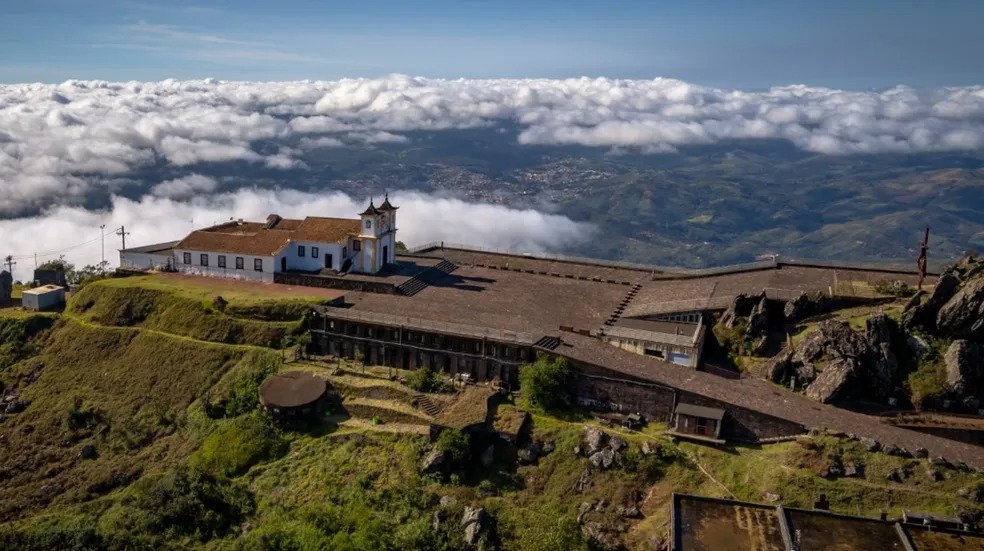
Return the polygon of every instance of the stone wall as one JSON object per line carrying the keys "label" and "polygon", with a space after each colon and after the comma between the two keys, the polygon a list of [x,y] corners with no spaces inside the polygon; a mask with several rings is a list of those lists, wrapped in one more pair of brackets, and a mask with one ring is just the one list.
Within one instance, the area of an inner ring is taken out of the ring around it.
{"label": "stone wall", "polygon": [[[652,421],[671,424],[673,411],[678,403],[686,403],[725,410],[727,414],[722,425],[721,437],[725,439],[754,442],[764,439],[798,435],[805,433],[805,428],[800,424],[666,386],[658,385],[610,371],[601,367],[571,362],[578,372],[575,388],[576,398],[579,404],[592,409],[625,413],[639,412]],[[721,384],[728,384],[728,379],[722,379]]]}
{"label": "stone wall", "polygon": [[368,281],[357,279],[348,279],[344,277],[338,277],[293,273],[276,272],[274,276],[274,283],[289,285],[339,289],[360,292],[366,292],[384,294],[399,294],[397,286],[391,283]]}

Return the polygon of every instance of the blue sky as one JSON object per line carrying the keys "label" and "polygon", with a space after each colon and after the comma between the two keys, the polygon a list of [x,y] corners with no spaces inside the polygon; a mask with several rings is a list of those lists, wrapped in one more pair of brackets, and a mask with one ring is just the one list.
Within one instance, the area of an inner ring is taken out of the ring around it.
{"label": "blue sky", "polygon": [[881,88],[900,84],[927,87],[984,83],[984,44],[979,26],[984,19],[984,2],[947,0],[707,1],[614,0],[593,2],[545,0],[452,1],[364,0],[360,2],[316,0],[182,2],[42,0],[0,0],[0,82],[57,82],[70,79],[143,80],[214,78],[235,80],[329,79],[379,76],[395,73],[444,78],[495,78],[604,76],[622,78],[671,77],[713,86],[750,89],[797,83],[855,89]]}

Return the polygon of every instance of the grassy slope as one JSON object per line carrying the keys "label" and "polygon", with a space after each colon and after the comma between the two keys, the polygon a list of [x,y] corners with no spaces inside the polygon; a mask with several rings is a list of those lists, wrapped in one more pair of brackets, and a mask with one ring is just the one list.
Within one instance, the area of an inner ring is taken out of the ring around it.
{"label": "grassy slope", "polygon": [[[446,483],[418,474],[417,466],[426,443],[426,416],[409,409],[410,390],[385,378],[390,370],[343,365],[345,374],[329,376],[330,368],[307,364],[287,367],[314,370],[327,377],[352,406],[346,416],[335,415],[305,432],[281,433],[262,427],[262,417],[248,412],[233,419],[213,419],[204,413],[220,402],[220,413],[238,414],[254,407],[257,382],[280,365],[278,351],[195,340],[199,317],[221,323],[242,321],[221,313],[202,314],[203,301],[114,280],[74,299],[63,319],[41,340],[40,354],[19,361],[0,377],[16,383],[32,403],[26,412],[10,416],[0,429],[9,444],[0,448],[0,514],[6,520],[48,508],[14,526],[33,536],[66,533],[77,541],[80,533],[126,541],[165,531],[153,527],[153,519],[181,519],[195,530],[170,534],[167,541],[181,548],[418,549],[456,548],[462,534],[458,521],[465,505],[483,505],[496,521],[487,542],[503,549],[540,550],[587,548],[576,521],[578,505],[603,499],[613,505],[588,514],[585,520],[616,532],[632,549],[646,549],[654,538],[666,535],[670,494],[679,491],[758,501],[775,492],[786,505],[809,506],[819,493],[827,493],[835,512],[873,514],[885,508],[895,515],[903,507],[953,514],[952,504],[971,507],[955,490],[982,482],[977,474],[948,469],[942,482],[930,481],[925,462],[865,453],[857,444],[822,437],[807,445],[794,442],[761,447],[710,448],[661,439],[658,425],[641,432],[606,429],[627,439],[631,445],[619,469],[593,475],[593,485],[582,495],[572,490],[587,461],[570,453],[590,419],[575,413],[562,418],[534,415],[534,437],[555,442],[556,450],[532,466],[516,466],[514,453],[500,448],[493,469],[462,473]],[[165,493],[177,467],[188,462],[219,473],[218,485],[224,497],[217,499],[230,522],[202,525],[209,511],[173,517],[165,512],[187,506],[184,500],[147,498]],[[866,478],[826,480],[816,474],[836,458],[865,464]],[[613,509],[637,492],[644,519],[625,521]],[[638,449],[645,439],[659,442],[663,450],[658,457],[643,458]],[[77,454],[85,444],[95,444],[100,457],[83,461]],[[903,484],[885,481],[892,468],[911,473]],[[131,327],[102,327],[98,323],[130,318]],[[187,323],[163,323],[163,317],[189,315]],[[252,495],[240,507],[227,504],[243,492]],[[435,531],[431,524],[436,513],[450,520]],[[373,426],[367,418],[383,412],[384,425]],[[440,506],[441,496],[454,496],[454,505]],[[251,530],[240,535],[239,520],[248,522]],[[35,545],[51,547],[51,539],[35,539]]]}
{"label": "grassy slope", "polygon": [[[288,336],[296,334],[301,330],[300,320],[303,310],[297,313],[294,321],[268,322],[237,317],[219,311],[199,300],[140,285],[141,281],[136,281],[136,286],[127,287],[121,284],[127,280],[105,280],[85,286],[71,301],[67,312],[100,325],[111,326],[136,326],[213,342],[273,347],[283,346]],[[275,317],[289,316],[289,309],[281,309],[275,302],[266,307],[253,303],[246,311],[256,317],[266,314]]]}

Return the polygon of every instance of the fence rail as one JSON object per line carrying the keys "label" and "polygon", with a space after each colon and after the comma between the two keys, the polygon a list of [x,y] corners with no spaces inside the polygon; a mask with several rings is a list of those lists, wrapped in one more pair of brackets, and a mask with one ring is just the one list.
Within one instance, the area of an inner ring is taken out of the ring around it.
{"label": "fence rail", "polygon": [[517,332],[500,330],[471,325],[448,322],[438,322],[414,317],[370,312],[363,312],[331,307],[323,307],[315,309],[328,317],[349,321],[364,322],[396,327],[405,327],[413,330],[426,331],[505,342],[527,345],[532,345],[536,340],[532,334],[524,332]]}

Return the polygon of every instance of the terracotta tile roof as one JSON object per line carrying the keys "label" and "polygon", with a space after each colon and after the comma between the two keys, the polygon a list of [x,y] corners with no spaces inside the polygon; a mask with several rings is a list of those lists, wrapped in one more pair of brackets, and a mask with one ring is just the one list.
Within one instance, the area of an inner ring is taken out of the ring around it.
{"label": "terracotta tile roof", "polygon": [[360,223],[359,219],[350,219],[315,217],[308,217],[303,220],[291,219],[280,219],[268,230],[265,223],[249,222],[231,222],[195,231],[176,244],[174,248],[179,249],[261,256],[273,256],[291,240],[301,240],[328,243],[344,242],[350,235],[359,233]]}
{"label": "terracotta tile roof", "polygon": [[351,235],[360,233],[360,220],[356,219],[328,218],[324,217],[306,217],[294,233],[293,239],[333,243],[345,241]]}

